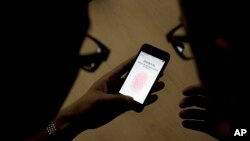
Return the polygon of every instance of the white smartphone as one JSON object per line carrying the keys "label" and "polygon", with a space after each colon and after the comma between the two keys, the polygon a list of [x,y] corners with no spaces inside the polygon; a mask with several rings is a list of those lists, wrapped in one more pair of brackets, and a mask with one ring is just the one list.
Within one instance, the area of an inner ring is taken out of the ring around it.
{"label": "white smartphone", "polygon": [[133,97],[134,100],[142,104],[143,104],[146,98],[155,82],[157,82],[159,78],[160,73],[164,70],[170,58],[170,54],[151,45],[147,44],[143,44],[140,50],[137,55],[136,59],[125,80],[119,92],[121,94]]}

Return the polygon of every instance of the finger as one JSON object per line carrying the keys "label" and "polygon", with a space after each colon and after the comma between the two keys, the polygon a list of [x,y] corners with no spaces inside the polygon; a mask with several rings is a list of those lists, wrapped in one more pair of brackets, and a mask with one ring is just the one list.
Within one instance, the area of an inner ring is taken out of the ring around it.
{"label": "finger", "polygon": [[164,72],[162,70],[159,75],[160,79],[164,74]]}
{"label": "finger", "polygon": [[129,96],[123,95],[108,94],[104,94],[106,95],[105,100],[112,102],[115,102],[120,104],[121,102],[121,104],[134,102],[133,98]]}
{"label": "finger", "polygon": [[200,96],[191,96],[184,98],[180,103],[180,105],[178,105],[182,108],[184,108],[194,106],[201,108],[207,108],[209,104],[209,102],[208,98],[207,98]]}
{"label": "finger", "polygon": [[142,112],[144,108],[144,105],[140,103],[136,102],[135,102],[132,107],[132,111],[133,110],[136,112]]}
{"label": "finger", "polygon": [[194,109],[186,109],[188,110],[184,110],[179,113],[179,116],[183,119],[192,119],[201,120],[205,120],[207,118],[207,114],[208,115],[206,110]]}
{"label": "finger", "polygon": [[106,82],[107,84],[107,92],[110,94],[115,94],[119,93],[119,91],[121,87],[125,80],[126,79],[118,79],[114,77],[109,77],[108,81]]}
{"label": "finger", "polygon": [[106,94],[102,101],[105,101],[106,105],[108,105],[112,107],[110,108],[117,109],[129,110],[133,108],[135,102],[133,98],[128,96],[123,95],[107,94]]}
{"label": "finger", "polygon": [[206,95],[206,91],[205,88],[204,88],[200,86],[193,86],[186,88],[183,92],[183,93],[185,96],[200,95]]}
{"label": "finger", "polygon": [[149,105],[155,102],[156,100],[157,102],[158,96],[156,95],[149,95],[146,99],[143,104],[137,102],[133,103],[133,110],[137,112],[142,112],[145,106]]}
{"label": "finger", "polygon": [[151,92],[151,93],[156,92],[161,90],[165,87],[165,83],[161,81],[159,82],[157,82],[157,83],[153,85]]}
{"label": "finger", "polygon": [[206,130],[206,125],[204,121],[189,120],[184,120],[182,123],[183,127],[194,130],[203,132],[207,133]]}
{"label": "finger", "polygon": [[145,105],[143,106],[149,105],[155,102],[156,100],[157,102],[158,96],[156,95],[149,95],[146,99],[143,105]]}
{"label": "finger", "polygon": [[135,60],[135,56],[132,57],[121,64],[117,67],[116,67],[114,71],[113,76],[118,77],[120,77],[124,75],[132,66]]}

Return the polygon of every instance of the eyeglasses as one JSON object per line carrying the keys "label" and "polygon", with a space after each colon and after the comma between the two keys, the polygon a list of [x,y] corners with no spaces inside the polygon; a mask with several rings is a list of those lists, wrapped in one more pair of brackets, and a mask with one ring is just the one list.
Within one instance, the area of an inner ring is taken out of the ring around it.
{"label": "eyeglasses", "polygon": [[176,52],[181,58],[185,60],[189,60],[193,58],[191,54],[191,51],[189,47],[189,51],[185,46],[189,46],[190,45],[183,44],[188,42],[188,37],[185,35],[174,35],[178,29],[182,28],[183,26],[183,24],[181,24],[177,26],[173,29],[167,34],[167,39],[169,43],[171,43],[172,46]]}
{"label": "eyeglasses", "polygon": [[82,69],[89,72],[93,72],[97,70],[97,69],[101,64],[104,61],[106,61],[109,55],[110,51],[105,45],[98,40],[92,36],[91,35],[87,35],[86,38],[88,38],[94,42],[95,46],[97,45],[97,47],[94,52],[88,53],[80,56],[79,60],[80,64],[79,64]]}

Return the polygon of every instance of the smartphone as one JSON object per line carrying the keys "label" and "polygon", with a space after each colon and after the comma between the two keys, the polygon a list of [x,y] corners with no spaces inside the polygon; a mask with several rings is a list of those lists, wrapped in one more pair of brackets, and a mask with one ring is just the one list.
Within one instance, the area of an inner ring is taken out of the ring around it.
{"label": "smartphone", "polygon": [[143,44],[139,51],[137,55],[134,63],[126,76],[126,78],[119,92],[121,94],[133,97],[134,100],[142,104],[143,104],[147,96],[150,92],[155,82],[157,82],[160,76],[159,76],[164,70],[166,66],[170,59],[170,54],[160,49],[148,44]]}

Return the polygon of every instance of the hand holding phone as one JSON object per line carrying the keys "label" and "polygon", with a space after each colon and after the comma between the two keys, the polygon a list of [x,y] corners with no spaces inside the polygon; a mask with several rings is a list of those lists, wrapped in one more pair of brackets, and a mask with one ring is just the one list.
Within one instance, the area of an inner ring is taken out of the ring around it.
{"label": "hand holding phone", "polygon": [[119,92],[121,94],[133,97],[134,100],[142,104],[143,104],[147,96],[150,92],[152,88],[153,85],[158,81],[160,73],[163,72],[170,58],[170,55],[166,52],[150,45],[148,44],[143,44],[140,50],[137,55],[136,59],[123,84]]}

